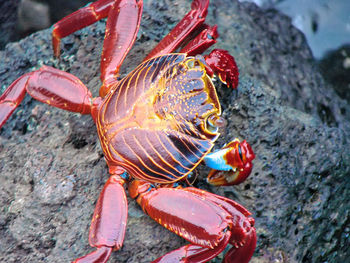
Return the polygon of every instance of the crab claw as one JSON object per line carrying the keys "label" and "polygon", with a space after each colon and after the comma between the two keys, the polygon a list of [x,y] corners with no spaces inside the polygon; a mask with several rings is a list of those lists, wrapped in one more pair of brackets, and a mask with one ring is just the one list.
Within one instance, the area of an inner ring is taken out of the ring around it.
{"label": "crab claw", "polygon": [[233,185],[238,184],[242,182],[248,177],[251,172],[253,166],[251,161],[256,157],[251,147],[245,140],[240,142],[237,138],[231,142],[218,151],[208,154],[204,159],[205,164],[212,169],[209,174],[207,180],[211,184],[217,186],[229,185]]}
{"label": "crab claw", "polygon": [[214,73],[219,77],[219,79],[229,87],[236,89],[238,85],[238,81],[239,73],[238,68],[234,59],[229,53],[228,51],[220,49],[214,49],[209,55],[205,56],[205,60],[208,66],[210,67],[211,71],[208,71],[209,75],[213,75],[211,74]]}

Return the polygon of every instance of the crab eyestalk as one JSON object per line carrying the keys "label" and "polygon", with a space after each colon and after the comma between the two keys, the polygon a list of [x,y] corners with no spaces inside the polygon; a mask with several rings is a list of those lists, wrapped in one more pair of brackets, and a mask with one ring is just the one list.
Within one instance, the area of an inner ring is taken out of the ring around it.
{"label": "crab eyestalk", "polygon": [[216,133],[222,128],[226,126],[226,124],[227,124],[225,119],[219,115],[215,114],[213,114],[209,116],[206,121],[206,129],[214,133]]}
{"label": "crab eyestalk", "polygon": [[208,154],[204,159],[205,164],[212,169],[209,174],[207,178],[208,183],[216,186],[233,185],[238,184],[242,182],[248,177],[251,172],[253,166],[251,161],[256,157],[251,147],[245,140],[241,142],[237,138],[229,143],[221,149],[215,152]]}

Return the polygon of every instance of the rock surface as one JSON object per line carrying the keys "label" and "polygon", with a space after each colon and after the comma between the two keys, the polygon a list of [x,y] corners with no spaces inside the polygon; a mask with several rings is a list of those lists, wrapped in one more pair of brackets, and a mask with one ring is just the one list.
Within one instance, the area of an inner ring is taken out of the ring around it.
{"label": "rock surface", "polygon": [[[243,4],[229,0],[216,0],[211,3],[207,21],[211,24],[218,23],[221,36],[215,47],[227,49],[234,55],[240,70],[240,83],[237,94],[217,83],[220,97],[228,124],[225,134],[221,136],[218,145],[237,137],[246,138],[257,154],[252,175],[245,183],[237,187],[215,188],[205,184],[206,169],[201,168],[196,186],[234,199],[249,209],[255,218],[258,237],[258,246],[252,262],[346,262],[350,255],[350,178],[350,106],[335,93],[331,86],[326,84],[314,63],[311,53],[302,34],[292,26],[289,19],[273,11],[264,12],[252,4]],[[108,177],[107,169],[91,118],[59,110],[37,102],[27,96],[0,132],[0,262],[68,262],[91,251],[88,244],[88,231],[90,219],[99,193]],[[96,96],[99,86],[99,63],[105,22],[99,22],[64,39],[62,59],[58,61],[53,58],[49,30],[38,32],[17,43],[9,44],[5,50],[0,52],[0,78],[1,92],[20,75],[38,68],[43,64],[54,66],[77,75]],[[113,253],[110,262],[148,262],[169,251],[186,243],[144,215],[135,202],[129,199],[129,219],[124,245],[120,251]],[[122,67],[122,75],[132,70],[152,48],[187,11],[190,5],[189,1],[150,0],[145,2],[142,24],[135,44]]]}
{"label": "rock surface", "polygon": [[346,99],[350,104],[350,44],[344,45],[337,49],[327,53],[325,57],[319,62],[319,67],[321,71],[325,77],[325,80],[334,86],[334,88],[339,96]]}

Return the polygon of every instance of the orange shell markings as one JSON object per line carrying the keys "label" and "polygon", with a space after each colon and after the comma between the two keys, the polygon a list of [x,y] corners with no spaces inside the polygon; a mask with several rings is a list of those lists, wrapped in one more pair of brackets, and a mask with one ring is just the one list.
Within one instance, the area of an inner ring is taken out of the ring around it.
{"label": "orange shell markings", "polygon": [[123,166],[137,178],[160,183],[174,182],[188,175],[211,149],[219,134],[208,127],[207,120],[210,116],[217,116],[221,114],[220,104],[213,84],[207,75],[204,66],[201,61],[193,57],[188,57],[184,54],[170,54],[151,59],[141,64],[118,83],[106,97],[100,109],[97,119],[97,129],[107,161],[112,164]]}

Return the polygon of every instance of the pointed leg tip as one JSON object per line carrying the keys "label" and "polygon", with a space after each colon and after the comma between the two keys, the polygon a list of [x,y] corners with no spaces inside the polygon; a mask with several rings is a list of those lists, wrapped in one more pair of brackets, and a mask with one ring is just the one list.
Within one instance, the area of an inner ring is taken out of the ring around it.
{"label": "pointed leg tip", "polygon": [[257,239],[256,235],[256,231],[254,227],[252,227],[251,230],[247,236],[245,242],[242,246],[237,247],[239,248],[233,247],[226,253],[224,258],[223,263],[249,263],[249,262],[253,255],[256,247]]}

